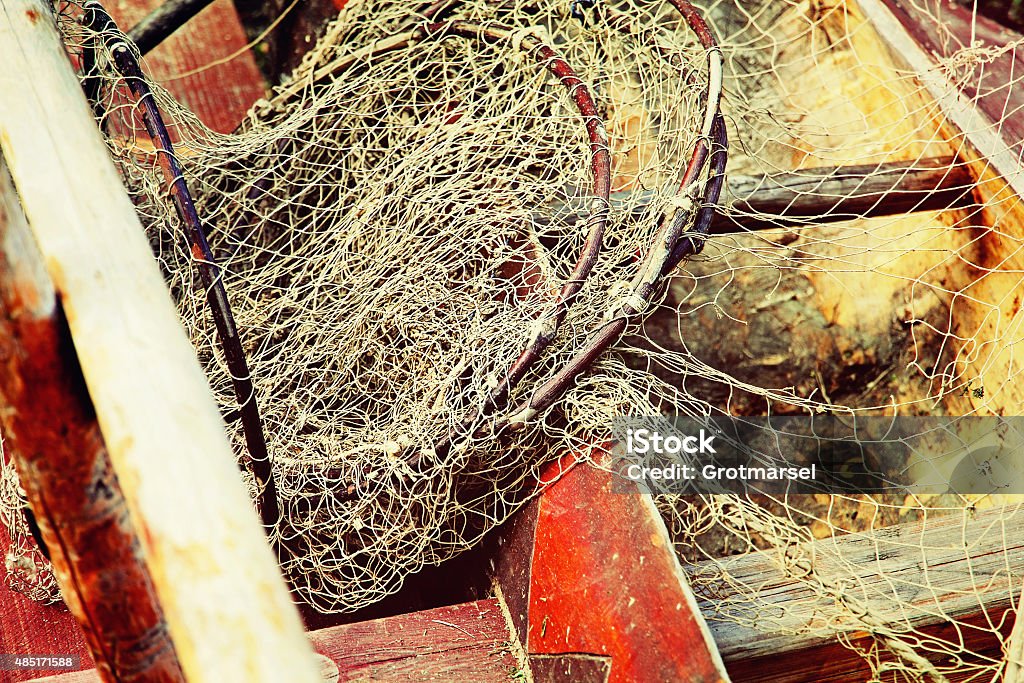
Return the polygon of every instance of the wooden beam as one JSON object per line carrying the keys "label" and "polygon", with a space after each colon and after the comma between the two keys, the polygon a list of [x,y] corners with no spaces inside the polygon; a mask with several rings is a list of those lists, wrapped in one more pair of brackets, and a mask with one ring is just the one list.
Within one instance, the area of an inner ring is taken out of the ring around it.
{"label": "wooden beam", "polygon": [[588,683],[626,683],[634,681],[675,681],[681,683],[720,683],[729,677],[690,589],[663,522],[650,496],[641,495],[632,483],[622,481],[609,472],[576,460],[574,453],[547,467],[542,479],[556,481],[511,519],[497,538],[496,579],[509,608],[516,634],[525,649],[536,680]]}
{"label": "wooden beam", "polygon": [[118,477],[184,672],[189,681],[318,681],[319,675],[298,617],[255,512],[243,486],[216,406],[191,344],[181,326],[135,210],[125,192],[60,42],[49,4],[41,0],[0,0],[0,61],[6,65],[0,81],[0,141],[42,257],[65,311],[85,381]]}
{"label": "wooden beam", "polygon": [[[964,207],[972,203],[975,180],[968,167],[949,157],[902,162],[805,169],[801,171],[752,176],[728,175],[723,209],[713,218],[710,233],[716,235],[784,227],[805,226],[862,218],[898,215],[920,211],[937,211]],[[613,214],[629,204],[632,217],[638,219],[646,213],[655,196],[653,192],[622,191],[611,194]],[[563,206],[556,208],[556,216],[572,224],[577,219]]]}
{"label": "wooden beam", "polygon": [[[492,598],[369,621],[326,628],[308,634],[313,646],[323,658],[324,681],[353,680],[384,681],[422,681],[435,680],[472,681],[476,683],[506,683],[517,680],[514,675],[522,665],[508,648],[512,636],[498,600]],[[99,679],[95,671],[84,671],[36,679],[34,683],[97,683]]]}
{"label": "wooden beam", "polygon": [[[956,74],[957,82],[945,84],[945,89],[958,91],[960,97],[991,125],[987,132],[1000,138],[1002,148],[1016,156],[1019,165],[1024,146],[1024,121],[1021,116],[1024,105],[1024,92],[1017,82],[1021,79],[1020,65],[1024,55],[1023,35],[998,23],[972,8],[971,3],[951,3],[944,0],[880,0],[888,15],[872,3],[866,4],[873,18],[883,21],[890,15],[897,23],[890,25],[884,35],[895,40],[900,32],[905,32],[918,47],[913,55],[897,55],[897,59],[920,60],[920,64],[927,64],[921,53],[931,60],[933,71],[942,71],[937,66],[938,61],[954,58],[959,51],[981,47],[984,51],[974,66],[974,79],[964,79],[962,70]],[[971,139],[978,131],[963,128],[966,138]],[[941,81],[935,80],[932,84],[941,85]]]}
{"label": "wooden beam", "polygon": [[0,394],[6,451],[12,458],[47,547],[61,592],[84,632],[98,669],[107,681],[184,681],[149,574],[145,567],[117,478],[114,474],[78,364],[64,317],[6,170],[0,160]]}
{"label": "wooden beam", "polygon": [[[871,23],[897,64],[912,71],[939,105],[945,115],[986,163],[991,165],[1019,197],[1024,195],[1024,168],[1021,163],[1021,140],[1008,137],[1017,126],[1003,131],[1002,116],[1020,116],[1012,110],[1000,109],[1006,113],[993,120],[989,107],[977,105],[976,94],[963,90],[951,81],[936,59],[936,53],[928,50],[921,34],[915,35],[907,28],[921,22],[920,16],[916,22],[897,1],[890,0],[856,0],[856,4]],[[1011,91],[1012,69],[1005,72],[1007,81],[1000,84],[1004,90]]]}
{"label": "wooden beam", "polygon": [[[795,225],[816,224],[862,218],[897,215],[919,211],[936,211],[965,206],[971,202],[974,179],[966,166],[951,158],[931,158],[907,162],[806,169],[796,172],[756,176],[735,176],[728,180],[728,195],[734,198],[727,211],[717,216],[711,231],[718,234]],[[768,214],[768,220],[757,214]]]}
{"label": "wooden beam", "polygon": [[[911,630],[945,644],[965,657],[1001,658],[1001,642],[992,631],[993,624],[1003,624],[1007,633],[1011,622],[1004,617],[1012,608],[1024,577],[1024,539],[1012,532],[1020,527],[1024,508],[1015,507],[940,516],[865,533],[812,541],[797,547],[758,552],[696,564],[686,569],[698,590],[698,600],[729,671],[737,681],[791,683],[861,680],[856,675],[871,673],[860,653],[836,641],[836,622],[828,623],[828,596],[813,594],[805,577],[794,577],[782,568],[797,566],[797,558],[806,558],[819,584],[833,589],[833,596],[863,607],[873,623],[888,624],[902,633]],[[715,615],[730,611],[736,603],[755,613],[771,614],[771,619],[751,626]],[[844,627],[849,642],[869,644],[868,623],[850,617]],[[755,602],[735,588],[738,584],[757,594]],[[729,573],[729,583],[712,580],[723,569]]]}

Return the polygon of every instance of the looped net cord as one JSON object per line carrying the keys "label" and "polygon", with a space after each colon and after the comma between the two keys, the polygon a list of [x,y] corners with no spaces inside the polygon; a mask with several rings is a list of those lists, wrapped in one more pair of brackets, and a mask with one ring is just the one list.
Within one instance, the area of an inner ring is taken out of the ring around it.
{"label": "looped net cord", "polygon": [[[220,265],[256,385],[281,504],[281,520],[271,532],[282,551],[283,570],[303,598],[322,611],[349,611],[374,602],[398,589],[406,575],[469,548],[535,491],[540,465],[568,449],[584,452],[617,413],[648,399],[620,357],[605,356],[557,402],[520,428],[489,434],[479,416],[488,396],[532,339],[575,267],[595,220],[608,216],[607,200],[593,195],[595,154],[585,130],[614,109],[660,112],[638,129],[598,133],[616,155],[609,189],[644,187],[660,197],[642,220],[609,219],[592,271],[574,295],[555,336],[493,413],[518,406],[580,351],[603,323],[613,285],[635,278],[640,256],[648,251],[662,207],[672,198],[705,119],[706,59],[704,51],[672,7],[644,4],[627,10],[661,34],[674,61],[630,35],[607,28],[589,31],[566,17],[564,2],[520,6],[465,2],[453,17],[500,33],[494,40],[449,32],[406,35],[411,17],[401,3],[361,2],[344,11],[288,82],[254,108],[235,135],[215,135],[159,88],[153,88]],[[101,124],[225,414],[236,407],[193,262],[130,94],[99,48]],[[95,43],[68,5],[61,25],[72,53]],[[581,76],[579,84],[552,75],[536,41],[546,42]],[[603,110],[583,118],[572,100],[587,87]],[[229,425],[236,450],[244,452],[239,425]],[[680,79],[679,64],[689,65],[690,80]],[[454,435],[449,448],[433,450]]]}
{"label": "looped net cord", "polygon": [[[467,435],[465,424],[518,357],[571,271],[589,228],[591,151],[570,95],[521,45],[527,35],[547,43],[574,68],[597,102],[611,149],[612,197],[602,253],[554,340],[506,400],[516,407],[581,349],[611,310],[638,304],[629,285],[665,211],[696,208],[675,191],[704,123],[709,55],[668,3],[617,0],[600,3],[601,20],[578,23],[563,0],[462,1],[452,16],[475,24],[508,27],[508,42],[490,45],[459,36],[411,41],[407,4],[367,0],[350,3],[289,80],[253,109],[236,135],[215,135],[159,88],[154,89],[217,253],[254,376],[281,499],[283,518],[273,532],[286,552],[283,567],[303,598],[323,611],[352,611],[397,590],[406,575],[469,548],[533,494],[540,465],[554,455],[604,441],[616,416],[837,413],[852,420],[862,415],[988,415],[1021,411],[1014,346],[1021,320],[1013,311],[1022,236],[1000,217],[1020,209],[1018,197],[980,182],[968,207],[826,221],[832,204],[864,196],[869,180],[894,177],[884,164],[902,161],[912,172],[943,156],[956,171],[969,149],[950,129],[923,77],[940,74],[951,93],[977,83],[996,52],[967,45],[927,74],[894,67],[857,3],[840,0],[712,0],[697,4],[719,42],[724,68],[723,108],[731,146],[723,213],[766,230],[707,239],[703,253],[680,266],[644,323],[636,323],[554,406],[500,437]],[[1019,502],[1010,496],[770,495],[754,491],[741,495],[662,495],[657,501],[709,619],[770,637],[810,637],[849,646],[880,681],[996,680],[1023,577],[1013,533]],[[103,128],[225,413],[236,407],[197,276],[126,86],[105,69],[101,91]],[[796,187],[795,197],[826,207],[815,217],[795,218],[749,201],[760,193]],[[744,574],[741,563],[754,556],[800,593],[780,607],[762,575]],[[950,428],[925,467],[948,473],[962,435]],[[60,22],[72,54],[91,40],[68,4]],[[839,183],[820,168],[867,165],[863,181]],[[975,516],[996,505],[1008,505],[1004,517],[979,528]],[[951,561],[959,562],[954,600],[943,594]],[[915,563],[896,573],[886,559],[908,550]],[[440,456],[429,449],[452,432],[465,436]],[[2,499],[9,521],[21,504],[9,484]],[[878,530],[902,522],[918,523],[898,536]],[[238,423],[228,425],[240,458],[244,447]],[[934,536],[931,528],[951,524],[961,535]],[[923,626],[948,623],[944,636]],[[936,15],[934,30],[953,41]]]}

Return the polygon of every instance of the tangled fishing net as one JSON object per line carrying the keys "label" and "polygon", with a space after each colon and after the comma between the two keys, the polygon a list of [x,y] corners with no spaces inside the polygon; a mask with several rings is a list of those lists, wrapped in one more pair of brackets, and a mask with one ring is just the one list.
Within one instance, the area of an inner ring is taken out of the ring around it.
{"label": "tangled fishing net", "polygon": [[[595,21],[577,21],[563,0],[462,1],[433,30],[403,2],[351,2],[293,74],[230,135],[214,133],[159,87],[152,87],[208,235],[244,347],[265,432],[281,516],[271,532],[285,573],[301,597],[322,611],[352,611],[394,593],[407,575],[470,548],[536,491],[541,465],[564,452],[588,453],[619,415],[815,414],[969,415],[1018,410],[1012,345],[1019,320],[1003,311],[1021,271],[989,246],[1015,255],[1021,238],[991,225],[1017,197],[979,191],[969,208],[875,216],[805,217],[757,209],[751,197],[805,180],[794,195],[830,206],[863,194],[863,183],[829,183],[853,164],[900,182],[884,164],[902,161],[905,172],[934,167],[935,157],[954,170],[968,156],[918,72],[895,70],[859,8],[841,1],[709,2],[699,8],[721,47],[711,51],[669,2],[604,2]],[[658,502],[713,628],[732,623],[749,633],[839,641],[858,651],[876,680],[942,680],[949,672],[988,681],[999,669],[1022,573],[1007,531],[1015,509],[986,525],[970,527],[979,508],[1012,501],[991,496],[769,496],[753,491],[743,495],[663,495]],[[99,120],[226,417],[241,463],[247,451],[234,380],[210,319],[201,269],[130,89],[114,67],[117,33],[98,50],[92,85]],[[664,225],[693,230],[721,159],[708,100],[716,91],[721,54],[730,177],[719,213],[760,230],[664,243]],[[978,75],[992,55],[974,44],[937,67],[952,93]],[[803,589],[798,600],[775,605],[746,563],[756,549],[774,576]],[[971,574],[971,545],[932,535],[933,524],[966,531],[1004,562]],[[74,4],[61,7],[61,27],[72,55],[97,42]],[[953,557],[965,561],[959,602],[940,600],[938,567]],[[883,562],[892,549],[917,547],[919,565],[900,574]],[[2,488],[8,526],[21,504],[9,469]],[[703,144],[709,160],[680,192],[694,150]],[[705,246],[662,284],[662,270]],[[611,350],[586,357],[602,334],[610,334]],[[897,536],[876,533],[897,522],[916,522]],[[939,622],[953,624],[954,635],[919,630]],[[254,499],[262,485],[247,472]]]}
{"label": "tangled fishing net", "polygon": [[[601,433],[612,416],[639,401],[646,401],[646,384],[615,356],[599,360],[590,375],[558,377],[626,308],[642,309],[655,292],[638,256],[650,252],[665,208],[685,231],[699,211],[704,173],[676,194],[693,149],[699,143],[708,157],[708,56],[671,7],[621,15],[662,28],[664,46],[607,26],[597,38],[567,16],[563,3],[495,9],[489,3],[466,3],[455,20],[424,30],[403,4],[360,2],[340,17],[287,84],[256,106],[235,135],[215,135],[158,88],[154,92],[204,223],[244,345],[264,424],[281,513],[271,539],[278,545],[284,571],[302,597],[321,610],[351,610],[378,601],[424,564],[437,563],[470,546],[534,490],[539,466],[561,451],[580,450]],[[103,40],[94,95],[113,155],[149,232],[184,320],[227,416],[238,408],[227,360],[205,308],[207,291],[156,153],[137,116],[136,99],[117,75],[118,34]],[[643,221],[609,221],[608,192],[641,184],[659,193]],[[606,133],[590,92],[605,93],[606,107],[663,113]],[[95,43],[69,7],[65,24],[69,46]],[[678,239],[654,250],[657,277]],[[230,422],[241,459],[247,450],[239,420]],[[609,146],[623,151],[612,167]],[[657,125],[658,139],[640,138]]]}

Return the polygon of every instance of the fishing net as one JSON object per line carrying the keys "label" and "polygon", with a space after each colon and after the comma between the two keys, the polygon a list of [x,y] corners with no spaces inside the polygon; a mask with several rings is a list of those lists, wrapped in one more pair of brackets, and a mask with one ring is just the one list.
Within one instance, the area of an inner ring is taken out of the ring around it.
{"label": "fishing net", "polygon": [[[991,66],[1018,48],[966,41],[951,28],[949,11],[938,3],[913,3],[915,19],[948,53],[927,71],[910,68],[886,51],[867,15],[878,3],[773,3],[711,4],[706,10],[722,41],[726,67],[725,109],[733,126],[729,172],[763,174],[762,189],[791,183],[827,201],[869,194],[869,176],[839,192],[822,181],[820,168],[864,164],[924,168],[929,157],[949,158],[948,169],[973,160],[971,205],[945,211],[925,211],[828,223],[826,210],[804,223],[784,214],[755,216],[779,231],[716,240],[673,282],[665,313],[648,320],[647,335],[665,348],[690,354],[708,365],[693,372],[674,358],[663,373],[724,412],[743,415],[788,414],[800,403],[766,391],[770,387],[821,403],[813,408],[865,424],[864,416],[917,416],[916,454],[899,463],[911,480],[946,483],[922,493],[789,495],[753,490],[741,495],[663,495],[657,500],[726,661],[789,655],[789,670],[747,671],[752,680],[840,680],[844,669],[878,681],[998,680],[1006,660],[1019,661],[1020,636],[1009,642],[1020,594],[1019,485],[1020,425],[1010,419],[973,422],[959,417],[1020,414],[1015,343],[1019,336],[1019,198],[1001,189],[989,161],[1001,156],[1019,165],[1019,143],[1000,142],[1014,113],[1006,79]],[[1008,103],[993,123],[982,112],[982,100]],[[727,196],[724,203],[747,214],[750,195]],[[969,136],[992,142],[982,158],[965,140]],[[823,648],[827,642],[849,647],[848,658]],[[954,126],[947,117],[950,100],[961,115]],[[1000,463],[1014,473],[992,477]]]}
{"label": "fishing net", "polygon": [[[671,3],[615,1],[575,19],[572,3],[555,0],[457,3],[435,29],[403,2],[351,1],[296,70],[230,136],[213,132],[159,87],[152,87],[209,238],[246,352],[277,489],[281,517],[271,531],[285,574],[303,599],[322,611],[352,611],[396,591],[408,574],[468,549],[537,491],[541,465],[562,453],[590,454],[619,415],[911,415],[1009,415],[1019,410],[1015,381],[1020,238],[1011,225],[1018,201],[947,118],[936,83],[952,98],[974,83],[963,109],[977,110],[986,66],[1007,53],[979,43],[957,46],[934,6],[923,9],[950,53],[928,72],[894,63],[864,11],[876,3],[810,0],[700,3],[720,48],[711,51]],[[657,500],[727,661],[743,657],[752,643],[769,642],[775,653],[832,641],[848,646],[875,680],[991,680],[1001,669],[1021,578],[1013,525],[1013,498],[993,495],[770,495],[755,490],[731,495],[662,494]],[[98,118],[223,410],[242,465],[247,453],[234,380],[207,310],[202,254],[194,253],[128,82],[115,69],[121,36],[100,42],[81,22],[81,6],[60,6],[60,25],[73,57],[101,43],[90,79]],[[711,219],[702,209],[727,130],[728,181],[709,240],[665,235]],[[943,476],[958,465],[965,438],[951,422],[924,467]],[[725,131],[715,129],[712,101],[722,76]],[[704,246],[662,285],[661,271]],[[3,488],[9,514],[20,507],[14,483]],[[701,146],[707,162],[690,178],[686,168]],[[603,335],[612,348],[588,356]],[[255,500],[261,484],[246,473]]]}
{"label": "fishing net", "polygon": [[[235,135],[215,135],[159,89],[153,89],[210,238],[244,345],[265,427],[281,515],[271,534],[287,576],[302,597],[323,611],[353,610],[395,592],[406,575],[466,548],[509,514],[534,489],[540,463],[595,442],[613,415],[646,398],[648,380],[636,380],[621,358],[603,357],[562,396],[559,376],[610,326],[660,293],[652,288],[678,239],[663,244],[646,276],[638,255],[648,254],[666,207],[684,231],[696,216],[705,173],[676,194],[695,145],[708,145],[708,54],[672,8],[623,8],[622,21],[638,19],[663,32],[662,45],[646,46],[643,37],[605,27],[596,40],[558,4],[497,9],[484,2],[460,7],[459,20],[424,31],[402,3],[364,2],[347,9],[288,82],[255,107]],[[95,58],[101,81],[91,86],[110,145],[225,414],[238,409],[232,377],[206,310],[206,287],[151,143],[125,79],[116,77],[115,62],[124,40],[113,34]],[[608,192],[642,183],[658,195],[641,221],[608,221]],[[96,42],[71,5],[64,26],[72,51]],[[623,123],[606,131],[589,93],[603,92]],[[230,422],[240,458],[247,447],[238,421]],[[648,111],[657,111],[658,136],[649,138]],[[612,166],[607,147],[622,151]]]}

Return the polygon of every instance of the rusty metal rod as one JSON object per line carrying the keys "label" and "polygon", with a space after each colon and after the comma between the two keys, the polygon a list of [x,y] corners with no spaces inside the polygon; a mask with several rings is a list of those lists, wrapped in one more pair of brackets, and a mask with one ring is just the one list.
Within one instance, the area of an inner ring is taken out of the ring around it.
{"label": "rusty metal rod", "polygon": [[145,77],[134,54],[120,38],[113,20],[99,2],[88,2],[83,5],[84,21],[89,27],[103,35],[112,54],[115,65],[134,95],[148,132],[156,148],[160,167],[168,183],[171,198],[188,236],[193,257],[197,263],[235,393],[252,471],[258,490],[258,500],[261,518],[268,532],[274,528],[280,516],[272,465],[268,451],[254,385],[223,282],[223,276],[207,240],[205,227],[197,212],[185,179],[183,168],[175,156],[173,144]]}

